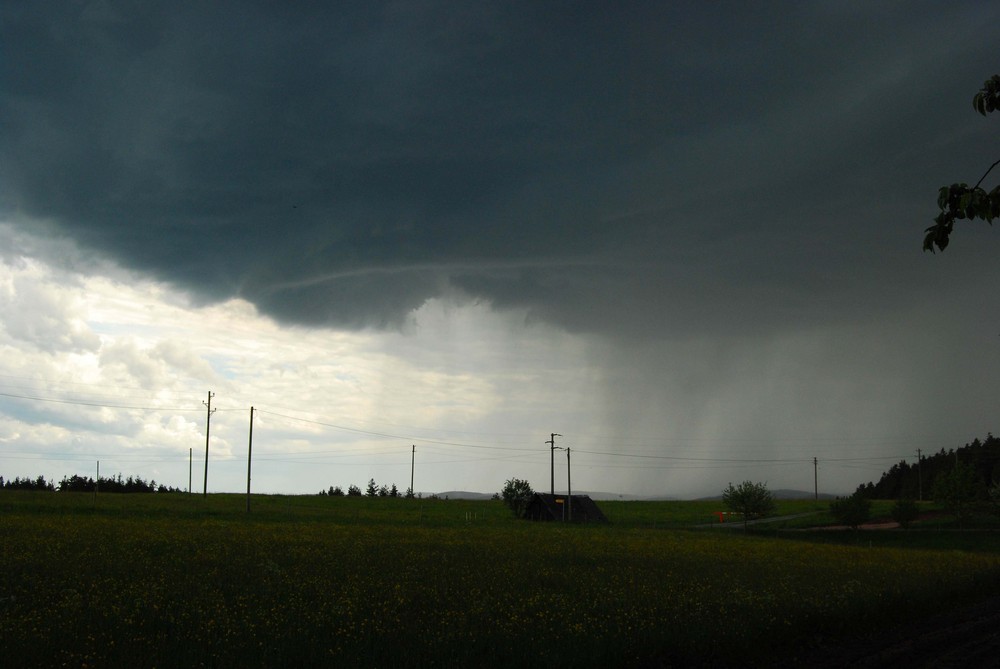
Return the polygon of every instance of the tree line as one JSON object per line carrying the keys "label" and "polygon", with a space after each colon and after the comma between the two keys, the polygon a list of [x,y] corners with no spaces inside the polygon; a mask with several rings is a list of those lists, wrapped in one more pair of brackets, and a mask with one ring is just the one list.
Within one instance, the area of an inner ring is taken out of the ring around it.
{"label": "tree line", "polygon": [[958,449],[941,450],[934,454],[922,456],[917,465],[901,461],[882,474],[878,482],[863,484],[857,489],[860,494],[868,499],[933,499],[935,490],[957,467],[968,469],[970,484],[980,492],[985,493],[995,482],[1000,481],[1000,439],[990,434],[983,440],[976,439]]}
{"label": "tree line", "polygon": [[356,497],[364,496],[368,497],[415,498],[413,490],[409,487],[405,492],[401,492],[394,483],[390,485],[377,485],[374,479],[370,479],[364,492],[357,486],[352,484],[348,488],[346,492],[339,486],[332,486],[325,490],[321,490],[318,494],[322,496],[332,496],[339,497],[343,496]]}
{"label": "tree line", "polygon": [[69,477],[64,476],[58,484],[46,480],[44,476],[39,476],[33,479],[29,477],[16,477],[12,480],[6,480],[0,475],[0,489],[11,490],[26,490],[62,492],[93,492],[97,491],[112,493],[167,493],[184,492],[179,488],[159,484],[154,480],[146,481],[139,477],[131,476],[124,478],[120,473],[115,476],[107,477],[100,477],[96,480],[90,477],[83,477],[75,474]]}

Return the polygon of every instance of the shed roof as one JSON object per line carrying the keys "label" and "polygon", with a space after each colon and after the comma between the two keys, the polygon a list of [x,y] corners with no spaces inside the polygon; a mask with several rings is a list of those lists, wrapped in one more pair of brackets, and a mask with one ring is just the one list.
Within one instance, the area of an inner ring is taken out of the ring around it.
{"label": "shed roof", "polygon": [[573,522],[609,522],[594,501],[588,495],[557,495],[542,493],[534,493],[526,508],[523,517],[532,520],[560,521],[567,520],[571,512]]}

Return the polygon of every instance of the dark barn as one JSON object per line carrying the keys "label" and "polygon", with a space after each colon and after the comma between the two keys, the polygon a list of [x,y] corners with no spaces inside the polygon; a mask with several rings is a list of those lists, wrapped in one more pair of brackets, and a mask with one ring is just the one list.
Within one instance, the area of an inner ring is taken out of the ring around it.
{"label": "dark barn", "polygon": [[527,505],[523,517],[530,520],[551,521],[593,522],[609,522],[594,501],[587,495],[556,495],[541,493],[535,493]]}

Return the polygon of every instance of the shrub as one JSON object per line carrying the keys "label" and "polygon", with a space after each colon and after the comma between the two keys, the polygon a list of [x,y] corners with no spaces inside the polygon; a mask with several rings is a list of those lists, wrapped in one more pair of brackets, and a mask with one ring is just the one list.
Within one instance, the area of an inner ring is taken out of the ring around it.
{"label": "shrub", "polygon": [[852,529],[856,529],[870,518],[871,505],[871,501],[864,497],[861,491],[857,491],[849,497],[843,498],[838,498],[830,504],[830,512],[839,523],[850,526]]}
{"label": "shrub", "polygon": [[917,504],[914,500],[906,498],[900,498],[893,506],[891,512],[891,516],[902,528],[907,529],[911,524],[919,515],[919,509]]}

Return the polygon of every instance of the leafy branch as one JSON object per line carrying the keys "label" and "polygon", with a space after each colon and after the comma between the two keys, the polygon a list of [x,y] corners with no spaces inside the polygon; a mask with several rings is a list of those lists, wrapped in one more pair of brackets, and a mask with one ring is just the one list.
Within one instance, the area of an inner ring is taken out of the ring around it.
{"label": "leafy branch", "polygon": [[[947,246],[956,220],[981,218],[991,224],[994,218],[1000,218],[1000,184],[988,193],[981,185],[987,176],[1000,163],[998,159],[986,171],[972,189],[965,183],[958,183],[940,188],[938,198],[939,214],[934,218],[935,224],[925,230],[923,249],[934,253],[934,246],[943,251]],[[973,108],[984,116],[1000,109],[1000,75],[993,75],[973,98]]]}

